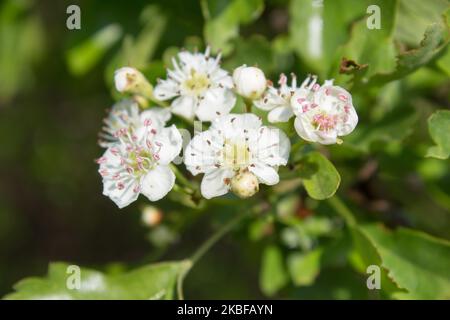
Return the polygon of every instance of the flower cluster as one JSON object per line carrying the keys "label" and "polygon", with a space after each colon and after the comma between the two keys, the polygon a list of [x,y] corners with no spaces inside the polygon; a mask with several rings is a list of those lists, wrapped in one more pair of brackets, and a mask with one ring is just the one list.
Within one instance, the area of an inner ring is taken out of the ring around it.
{"label": "flower cluster", "polygon": [[[173,68],[167,70],[167,79],[159,80],[154,88],[138,70],[126,66],[115,72],[115,87],[127,97],[115,104],[104,121],[105,126],[100,134],[100,146],[107,148],[102,157],[97,160],[104,187],[103,194],[109,197],[121,208],[135,201],[141,193],[151,201],[156,201],[166,196],[176,183],[174,170],[181,174],[172,162],[181,152],[183,140],[180,132],[175,125],[167,125],[173,114],[189,121],[196,119],[210,123],[209,128],[196,134],[187,144],[184,151],[184,165],[193,176],[203,174],[200,189],[201,195],[207,199],[224,195],[230,191],[242,198],[248,198],[258,192],[260,184],[276,185],[279,181],[278,167],[288,165],[291,142],[287,135],[276,126],[264,125],[263,120],[251,112],[251,105],[268,112],[267,119],[269,123],[287,122],[294,117],[293,125],[299,137],[306,141],[324,144],[342,143],[341,137],[352,132],[358,121],[350,93],[327,79],[321,87],[316,76],[308,76],[298,87],[296,76],[292,73],[290,85],[284,73],[280,76],[277,87],[267,80],[262,70],[244,65],[235,69],[232,76],[220,67],[220,55],[212,58],[208,47],[204,53],[182,51],[172,60]],[[247,104],[247,113],[236,114],[231,112],[237,101],[237,95],[241,96]],[[149,100],[160,106],[148,107]]]}

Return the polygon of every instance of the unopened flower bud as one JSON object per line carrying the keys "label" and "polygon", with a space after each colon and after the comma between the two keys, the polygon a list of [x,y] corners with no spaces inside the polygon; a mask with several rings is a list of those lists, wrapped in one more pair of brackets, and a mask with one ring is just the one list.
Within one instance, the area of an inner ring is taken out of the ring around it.
{"label": "unopened flower bud", "polygon": [[142,73],[136,69],[131,67],[123,67],[117,70],[116,69],[114,76],[115,86],[117,90],[122,93],[130,93],[144,96],[145,97],[151,97],[153,89],[151,85]]}
{"label": "unopened flower bud", "polygon": [[147,206],[142,210],[142,214],[141,218],[144,225],[151,227],[158,225],[161,221],[162,219],[162,215],[161,211],[157,208],[153,206]]}
{"label": "unopened flower bud", "polygon": [[254,67],[248,67],[244,65],[234,70],[233,75],[233,80],[236,88],[236,92],[245,98],[254,100],[260,98],[266,89],[267,83],[265,76],[262,70],[258,68]]}
{"label": "unopened flower bud", "polygon": [[244,171],[237,174],[231,180],[231,191],[241,198],[247,198],[252,196],[259,191],[259,182],[256,176],[252,173],[248,171]]}

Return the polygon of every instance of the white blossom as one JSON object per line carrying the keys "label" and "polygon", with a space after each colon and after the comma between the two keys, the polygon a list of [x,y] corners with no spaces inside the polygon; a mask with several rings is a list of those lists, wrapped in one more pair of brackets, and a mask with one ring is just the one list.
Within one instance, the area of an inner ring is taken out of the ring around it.
{"label": "white blossom", "polygon": [[189,171],[194,175],[204,173],[201,185],[201,194],[208,199],[226,194],[230,189],[241,197],[249,197],[258,191],[258,184],[275,185],[280,181],[277,171],[279,166],[287,164],[290,148],[290,141],[282,131],[276,128],[263,126],[260,118],[253,114],[230,114],[216,119],[209,129],[196,135],[187,146],[185,153],[185,163]]}
{"label": "white blossom", "polygon": [[267,81],[263,72],[261,69],[254,67],[248,67],[244,64],[243,66],[236,68],[233,73],[233,79],[236,91],[239,94],[245,98],[254,100],[259,98],[263,94],[266,89]]}
{"label": "white blossom", "polygon": [[352,98],[351,94],[341,87],[333,85],[333,80],[327,80],[322,87],[316,83],[316,77],[308,77],[304,82],[299,90],[297,90],[291,99],[291,103],[292,109],[296,116],[294,124],[296,130],[300,137],[308,141],[324,144],[331,144],[343,142],[338,137],[347,135],[353,131],[356,126],[358,121],[358,117],[352,102]]}
{"label": "white blossom", "polygon": [[123,208],[137,199],[141,193],[151,201],[156,201],[164,197],[174,186],[175,176],[169,166],[170,162],[181,152],[182,140],[179,130],[173,125],[169,127],[163,127],[148,116],[144,121],[144,125],[135,130],[124,128],[119,129],[115,134],[119,141],[109,146],[101,158],[96,161],[100,164],[99,172],[103,179],[103,194],[111,198],[119,208]]}
{"label": "white blossom", "polygon": [[192,53],[185,51],[178,53],[178,60],[174,58],[172,60],[174,70],[168,70],[168,76],[166,80],[159,80],[158,84],[155,88],[153,93],[156,98],[160,100],[167,100],[175,98],[171,103],[171,109],[173,113],[184,117],[188,119],[192,119],[196,116],[200,121],[211,121],[221,115],[228,114],[236,102],[236,98],[232,90],[233,84],[231,76],[224,70],[220,68],[220,55],[215,58],[210,57],[210,50],[209,46],[204,53]]}
{"label": "white blossom", "polygon": [[270,123],[284,122],[288,121],[294,114],[291,105],[291,98],[297,89],[297,82],[295,74],[291,74],[292,80],[290,87],[287,82],[287,77],[283,74],[281,74],[278,82],[279,87],[277,88],[272,85],[269,86],[267,92],[258,100],[254,102],[255,106],[261,109],[266,111],[270,111],[268,115],[268,119]]}
{"label": "white blossom", "polygon": [[123,99],[113,105],[106,118],[103,120],[104,124],[102,131],[99,135],[100,140],[99,141],[99,145],[106,148],[120,141],[115,134],[121,129],[124,129],[131,133],[136,131],[141,127],[142,127],[147,119],[152,119],[154,128],[155,126],[161,128],[165,126],[166,122],[170,120],[171,114],[169,109],[156,107],[150,108],[140,113],[138,103],[131,99]]}

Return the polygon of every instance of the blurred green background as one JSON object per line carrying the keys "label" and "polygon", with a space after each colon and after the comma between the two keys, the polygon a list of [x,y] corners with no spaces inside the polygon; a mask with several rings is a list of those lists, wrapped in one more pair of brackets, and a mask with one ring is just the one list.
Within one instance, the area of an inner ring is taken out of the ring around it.
{"label": "blurred green background", "polygon": [[[153,261],[182,259],[190,255],[215,228],[239,210],[223,198],[202,211],[169,200],[158,203],[164,213],[160,225],[149,227],[140,222],[144,199],[120,211],[102,192],[102,184],[94,160],[103,153],[96,139],[106,110],[118,96],[111,87],[114,68],[128,64],[141,69],[151,81],[165,76],[165,66],[181,47],[203,49],[205,41],[224,53],[224,67],[229,69],[243,63],[258,64],[275,83],[280,72],[295,72],[300,78],[313,71],[323,80],[334,76],[344,88],[353,75],[337,73],[343,56],[370,65],[365,77],[393,70],[397,53],[418,47],[426,29],[432,22],[439,21],[448,7],[448,1],[398,1],[394,9],[389,7],[396,1],[324,1],[323,9],[303,0],[239,1],[99,1],[2,0],[0,7],[0,296],[10,292],[13,284],[24,277],[45,274],[49,261],[67,261],[112,272]],[[354,99],[360,118],[359,127],[344,145],[321,150],[329,155],[342,177],[339,193],[360,221],[379,221],[390,227],[407,226],[450,241],[450,180],[448,160],[423,157],[433,143],[426,120],[437,109],[449,109],[449,90],[450,55],[445,44],[432,59],[422,58],[427,64],[397,81],[369,86],[354,84]],[[280,298],[379,298],[380,294],[366,290],[365,276],[351,257],[350,237],[342,221],[329,203],[313,200],[300,188],[273,200],[268,214],[240,226],[237,231],[220,242],[193,270],[186,282],[186,296],[194,298],[261,298],[269,296]],[[319,58],[308,50],[307,17],[318,13],[324,20],[322,54]],[[377,2],[381,8],[383,27],[374,38],[366,35],[365,18],[367,5]],[[81,7],[81,30],[68,30],[66,9],[72,3]],[[313,251],[311,260],[300,259],[294,254]],[[287,266],[278,264],[279,256],[289,257]],[[321,252],[320,268],[313,253]],[[296,279],[296,262],[302,272]],[[264,279],[266,273],[270,273],[269,285]]]}

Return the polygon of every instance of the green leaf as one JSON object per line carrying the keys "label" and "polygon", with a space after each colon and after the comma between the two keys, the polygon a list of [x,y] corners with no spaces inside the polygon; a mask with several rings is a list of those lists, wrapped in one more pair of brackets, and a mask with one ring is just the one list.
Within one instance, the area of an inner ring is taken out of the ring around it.
{"label": "green leaf", "polygon": [[450,49],[447,48],[446,52],[437,62],[437,66],[446,73],[447,76],[450,76]]}
{"label": "green leaf", "polygon": [[35,10],[32,10],[33,3],[29,1],[3,1],[0,5],[0,104],[8,103],[11,98],[22,90],[30,88],[36,78],[32,68],[35,63],[39,62],[42,57],[46,47],[44,26],[39,13]]}
{"label": "green leaf", "polygon": [[310,285],[314,282],[320,271],[320,262],[322,255],[322,249],[316,249],[306,253],[295,253],[290,255],[288,259],[288,266],[291,277],[294,284],[298,286],[305,286]]}
{"label": "green leaf", "polygon": [[88,39],[80,44],[72,48],[67,52],[66,59],[70,72],[75,75],[82,75],[86,73],[94,67],[111,47],[119,40],[122,34],[122,28],[117,24],[110,24],[101,29]]}
{"label": "green leaf", "polygon": [[[395,69],[395,62],[396,52],[393,40],[394,27],[397,9],[397,1],[389,0],[377,0],[370,4],[380,6],[380,29],[368,29],[369,20],[376,17],[369,17],[369,14],[352,26],[350,40],[336,53],[336,60],[343,58],[356,62],[363,67],[355,69],[355,75],[354,82],[359,83],[360,81],[366,82],[373,74],[390,72]],[[338,64],[336,62],[335,67],[335,75],[337,75]]]}
{"label": "green leaf", "polygon": [[350,146],[355,149],[365,153],[367,153],[371,150],[371,146],[377,142],[385,144],[392,142],[398,142],[403,140],[413,132],[414,126],[418,118],[416,111],[413,108],[402,107],[394,109],[392,112],[387,113],[383,118],[375,122],[364,127],[362,126],[357,127],[355,131],[351,135],[346,138],[345,144]]}
{"label": "green leaf", "polygon": [[156,50],[167,23],[167,18],[156,5],[149,5],[142,11],[140,19],[143,27],[137,36],[126,35],[123,40],[121,49],[117,53],[111,60],[106,68],[105,75],[107,83],[112,84],[113,75],[115,70],[126,65],[134,67],[138,69],[146,69]]}
{"label": "green leaf", "polygon": [[205,9],[202,11],[207,12],[206,21],[204,28],[204,33],[206,41],[215,53],[220,49],[225,56],[229,54],[233,49],[233,45],[231,41],[239,35],[239,25],[243,24],[247,24],[257,19],[261,14],[264,8],[264,0],[232,0],[226,1],[227,5],[225,7],[221,6],[222,1],[214,0],[210,1],[203,1]]}
{"label": "green leaf", "polygon": [[260,281],[260,287],[265,295],[272,296],[276,293],[283,287],[287,284],[288,280],[287,273],[284,265],[283,256],[281,250],[276,245],[271,245],[266,247],[263,253],[262,260],[259,283]]}
{"label": "green leaf", "polygon": [[424,2],[423,0],[399,0],[399,6],[398,10],[395,34],[395,39],[415,47],[421,40],[422,36],[429,25],[440,20],[443,13],[448,8],[449,4],[448,0],[428,0]]}
{"label": "green leaf", "polygon": [[74,271],[69,268],[69,264],[63,263],[54,263],[50,264],[48,274],[45,278],[27,278],[21,281],[14,286],[15,292],[6,296],[5,299],[28,299],[39,300],[56,299],[69,300],[84,299],[88,300],[95,299],[172,299],[173,297],[173,291],[178,275],[189,265],[189,261],[169,262],[153,264],[143,267],[121,274],[108,275],[101,272],[85,268],[81,268],[80,277],[80,285],[79,289],[68,289],[75,286],[68,286],[74,278],[70,278],[75,275]]}
{"label": "green leaf", "polygon": [[437,145],[429,148],[426,156],[441,159],[448,159],[450,152],[450,138],[449,134],[450,122],[450,110],[438,110],[429,117],[428,122],[428,127],[430,135],[436,144]]}
{"label": "green leaf", "polygon": [[382,263],[382,267],[387,269],[390,277],[402,288],[406,289],[408,292],[398,292],[394,296],[401,299],[450,299],[450,242],[436,238],[421,232],[409,229],[401,228],[391,233],[377,225],[361,227],[362,233],[372,242],[381,258]]}
{"label": "green leaf", "polygon": [[333,62],[330,58],[335,54],[337,49],[348,40],[349,34],[348,29],[353,21],[365,14],[367,6],[373,2],[366,0],[354,1],[349,4],[348,0],[324,0],[322,7],[319,1],[303,0],[294,0],[290,2],[290,9],[289,11],[291,16],[289,28],[291,46],[307,65],[322,76],[325,76]]}
{"label": "green leaf", "polygon": [[397,58],[397,64],[394,71],[387,73],[379,73],[375,75],[364,86],[379,86],[391,81],[393,81],[405,77],[419,68],[429,63],[434,59],[439,56],[448,45],[449,39],[448,25],[441,23],[432,23],[426,30],[423,39],[418,48],[407,51],[398,55]]}
{"label": "green leaf", "polygon": [[324,200],[334,195],[340,184],[340,175],[332,163],[324,156],[318,152],[312,152],[308,154],[301,160],[299,170],[299,175],[302,179],[306,190],[309,196],[318,200]]}
{"label": "green leaf", "polygon": [[255,35],[245,39],[239,38],[232,42],[236,45],[236,48],[232,55],[224,61],[224,68],[230,70],[245,64],[252,66],[256,65],[269,75],[274,67],[274,57],[272,51],[270,42],[262,36]]}
{"label": "green leaf", "polygon": [[[350,228],[350,231],[354,247],[349,256],[349,261],[357,271],[368,277],[367,268],[374,265],[381,266],[382,262],[381,258],[375,246],[365,234],[361,230],[359,226],[354,226]],[[395,280],[389,277],[388,270],[381,268],[381,277],[380,281],[381,285],[381,292],[384,298],[392,298],[393,294],[402,291],[396,283]]]}

